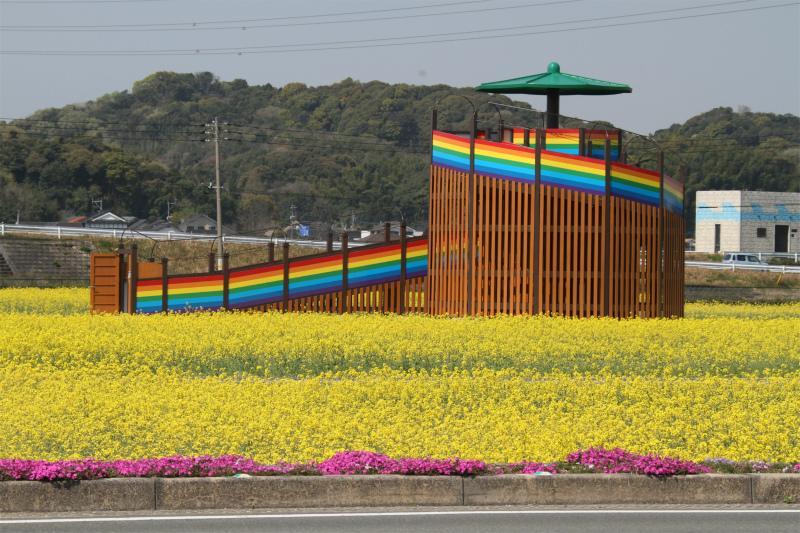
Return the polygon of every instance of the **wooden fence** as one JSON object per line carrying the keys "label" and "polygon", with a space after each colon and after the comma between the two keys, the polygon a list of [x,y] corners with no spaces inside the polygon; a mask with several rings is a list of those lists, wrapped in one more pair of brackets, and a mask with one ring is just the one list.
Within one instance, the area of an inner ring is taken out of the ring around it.
{"label": "wooden fence", "polygon": [[[342,234],[342,250],[289,259],[288,244],[284,243],[283,258],[276,261],[228,269],[227,256],[223,262],[223,270],[193,274],[169,275],[167,259],[159,263],[160,275],[143,278],[132,275],[128,285],[132,293],[123,309],[132,313],[181,312],[205,310],[235,309],[336,312],[420,312],[424,310],[428,246],[426,237],[406,238],[403,225],[399,241],[390,242],[388,229],[385,242],[349,249],[346,234]],[[136,263],[134,250],[128,263]]]}
{"label": "wooden fence", "polygon": [[605,141],[605,160],[545,151],[542,141],[531,147],[470,138],[434,131],[430,178],[428,312],[436,315],[555,314],[567,316],[657,317],[683,316],[683,224],[682,209],[682,186],[672,179],[666,188],[664,174],[612,162],[609,140]]}

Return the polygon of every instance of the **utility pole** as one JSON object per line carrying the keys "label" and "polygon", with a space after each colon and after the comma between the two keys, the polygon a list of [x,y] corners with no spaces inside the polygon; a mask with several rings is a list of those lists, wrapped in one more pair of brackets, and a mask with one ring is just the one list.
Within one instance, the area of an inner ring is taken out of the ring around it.
{"label": "utility pole", "polygon": [[177,204],[177,200],[175,199],[174,198],[171,202],[168,198],[167,202],[167,212],[166,219],[167,221],[171,221],[171,208],[175,207]]}
{"label": "utility pole", "polygon": [[219,249],[217,256],[217,267],[220,272],[223,268],[224,248],[222,221],[221,192],[220,173],[220,152],[219,145],[220,141],[219,128],[219,121],[218,117],[214,117],[211,124],[205,124],[212,129],[206,131],[206,135],[211,134],[211,139],[206,138],[206,142],[213,141],[215,153],[215,185],[209,184],[209,188],[215,189],[216,195],[216,215],[217,237]]}

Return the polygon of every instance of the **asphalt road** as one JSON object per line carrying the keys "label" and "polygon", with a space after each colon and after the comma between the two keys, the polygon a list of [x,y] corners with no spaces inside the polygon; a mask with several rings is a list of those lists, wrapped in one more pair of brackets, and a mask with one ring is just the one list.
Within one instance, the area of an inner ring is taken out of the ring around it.
{"label": "asphalt road", "polygon": [[140,514],[126,513],[79,515],[0,516],[0,532],[56,532],[60,533],[127,532],[333,532],[415,533],[420,532],[462,533],[478,532],[507,533],[516,532],[539,533],[619,532],[623,533],[698,532],[720,533],[745,532],[800,533],[800,507],[740,506],[691,507],[607,507],[585,508],[555,507],[447,508],[322,510],[260,511],[244,513],[154,513]]}

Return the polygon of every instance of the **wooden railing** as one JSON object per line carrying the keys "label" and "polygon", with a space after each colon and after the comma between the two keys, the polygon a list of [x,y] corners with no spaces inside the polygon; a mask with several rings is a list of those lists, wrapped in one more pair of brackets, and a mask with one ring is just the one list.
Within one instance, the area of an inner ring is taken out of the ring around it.
{"label": "wooden railing", "polygon": [[283,256],[280,260],[229,269],[226,256],[221,271],[191,274],[169,275],[167,259],[161,262],[161,276],[130,280],[132,292],[126,311],[134,313],[180,312],[227,309],[345,312],[418,312],[424,309],[424,295],[428,248],[427,237],[406,238],[404,226],[399,240],[385,242],[354,248],[348,247],[347,235],[343,233],[341,250],[289,259],[288,243],[284,243]]}

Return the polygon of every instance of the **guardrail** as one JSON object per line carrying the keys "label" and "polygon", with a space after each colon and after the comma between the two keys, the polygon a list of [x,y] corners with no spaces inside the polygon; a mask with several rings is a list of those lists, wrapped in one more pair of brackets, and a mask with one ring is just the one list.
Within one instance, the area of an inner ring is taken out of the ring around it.
{"label": "guardrail", "polygon": [[774,272],[800,274],[800,266],[774,265],[745,265],[728,263],[693,261],[685,261],[685,267],[717,270],[726,270],[730,271],[743,270],[755,271]]}
{"label": "guardrail", "polygon": [[[179,232],[138,231],[98,228],[10,224],[0,224],[0,236],[10,233],[22,234],[27,233],[56,236],[60,239],[69,236],[105,236],[115,239],[123,237],[133,239],[150,239],[167,241],[190,240],[196,240],[210,242],[216,239],[215,235],[198,234]],[[316,248],[326,248],[326,241],[320,241],[297,239],[274,239],[263,237],[232,235],[234,236],[223,236],[223,243],[250,244],[267,244],[271,242],[287,242],[291,244],[300,245]],[[354,247],[362,246],[367,243],[350,242],[349,246]],[[338,242],[333,242],[334,250],[340,249],[342,245]]]}

